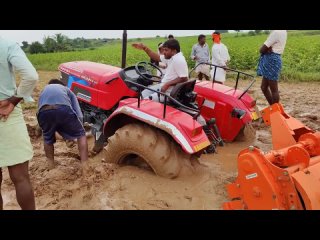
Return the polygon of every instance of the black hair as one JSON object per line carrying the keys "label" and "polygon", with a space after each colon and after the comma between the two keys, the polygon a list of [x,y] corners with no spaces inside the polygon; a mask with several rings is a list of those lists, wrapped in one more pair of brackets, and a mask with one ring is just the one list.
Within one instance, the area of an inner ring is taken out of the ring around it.
{"label": "black hair", "polygon": [[171,34],[167,36],[169,37],[167,38],[173,38],[174,40],[174,36]]}
{"label": "black hair", "polygon": [[216,31],[215,30],[214,34],[220,35],[220,32]]}
{"label": "black hair", "polygon": [[201,34],[198,36],[198,41],[202,40],[200,39],[207,37],[205,35]]}
{"label": "black hair", "polygon": [[175,39],[169,39],[171,40],[167,40],[163,45],[163,47],[170,48],[168,49],[176,50],[179,54],[180,50],[180,46],[179,42]]}
{"label": "black hair", "polygon": [[52,79],[48,82],[49,86],[51,84],[59,84],[65,86],[65,84],[61,81],[58,79]]}
{"label": "black hair", "polygon": [[158,45],[158,48],[162,43],[161,41]]}

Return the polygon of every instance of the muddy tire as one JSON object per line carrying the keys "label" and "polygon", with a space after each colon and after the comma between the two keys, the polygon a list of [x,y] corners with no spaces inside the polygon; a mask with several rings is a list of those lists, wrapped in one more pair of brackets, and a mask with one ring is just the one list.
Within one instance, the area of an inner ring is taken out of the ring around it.
{"label": "muddy tire", "polygon": [[129,124],[117,130],[114,135],[109,138],[107,146],[105,148],[105,152],[106,160],[112,163],[123,164],[126,157],[134,156],[138,156],[144,160],[152,169],[157,175],[167,178],[174,178],[181,174],[193,172],[194,168],[190,161],[198,162],[196,158],[193,156],[184,153],[179,145],[171,140],[166,134],[161,131],[144,124]]}
{"label": "muddy tire", "polygon": [[242,130],[239,133],[235,140],[237,141],[250,142],[254,142],[256,138],[256,130],[253,125],[249,123],[250,124],[246,124]]}

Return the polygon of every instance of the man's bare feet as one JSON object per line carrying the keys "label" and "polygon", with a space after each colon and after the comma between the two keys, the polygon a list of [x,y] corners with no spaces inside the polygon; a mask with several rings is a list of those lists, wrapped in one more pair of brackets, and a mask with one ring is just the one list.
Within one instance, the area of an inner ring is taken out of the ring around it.
{"label": "man's bare feet", "polygon": [[88,177],[90,173],[90,166],[88,161],[84,161],[86,162],[81,162],[82,175],[85,177]]}
{"label": "man's bare feet", "polygon": [[46,161],[47,163],[47,167],[50,171],[51,169],[52,171],[53,167],[54,169],[56,164],[53,159],[48,159],[47,157]]}

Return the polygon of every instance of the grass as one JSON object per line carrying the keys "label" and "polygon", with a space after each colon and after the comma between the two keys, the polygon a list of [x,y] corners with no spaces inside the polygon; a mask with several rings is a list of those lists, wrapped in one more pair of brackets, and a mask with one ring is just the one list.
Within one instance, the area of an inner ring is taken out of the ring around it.
{"label": "grass", "polygon": [[[320,30],[311,30],[309,31],[289,31],[287,43],[285,51],[283,55],[283,67],[281,75],[281,79],[287,81],[320,81]],[[83,60],[93,61],[116,66],[120,66],[121,62],[121,41],[110,43],[102,47],[91,50],[57,53],[37,54],[28,56],[31,61],[38,70],[56,71],[60,63],[72,61]],[[222,41],[228,47],[231,58],[230,67],[249,72],[255,72],[259,56],[259,49],[268,36],[264,34],[253,36],[249,36],[242,34],[238,35],[234,34],[224,34]],[[194,62],[189,58],[192,47],[197,41],[197,36],[191,37],[177,37],[181,45],[181,50],[184,54],[190,68],[194,66]],[[127,65],[133,65],[139,61],[149,60],[148,56],[142,51],[137,50],[131,47],[132,40],[129,40],[128,44],[127,61]],[[158,42],[166,41],[163,38],[141,39],[141,41],[156,51]],[[212,46],[210,36],[207,36],[210,50]]]}

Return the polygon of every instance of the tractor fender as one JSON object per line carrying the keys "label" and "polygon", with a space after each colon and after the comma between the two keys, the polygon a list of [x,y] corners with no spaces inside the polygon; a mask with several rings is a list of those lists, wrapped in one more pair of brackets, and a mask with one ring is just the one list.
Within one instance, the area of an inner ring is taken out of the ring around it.
{"label": "tractor fender", "polygon": [[182,147],[183,151],[189,154],[193,154],[196,153],[210,145],[210,143],[204,132],[202,131],[200,136],[197,137],[198,141],[195,141],[188,136],[178,125],[178,123],[174,124],[169,122],[164,119],[160,119],[138,109],[132,108],[129,106],[122,106],[112,113],[105,123],[104,126],[103,132],[106,138],[107,139],[114,134],[117,130],[125,125],[136,122],[142,122],[151,126],[157,129],[159,129],[165,132],[169,135]]}

